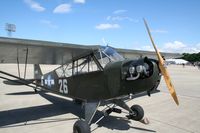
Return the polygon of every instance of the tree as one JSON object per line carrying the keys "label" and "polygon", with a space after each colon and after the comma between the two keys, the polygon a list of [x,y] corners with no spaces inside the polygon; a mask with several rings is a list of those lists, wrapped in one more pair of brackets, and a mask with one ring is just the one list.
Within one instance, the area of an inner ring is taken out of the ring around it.
{"label": "tree", "polygon": [[200,61],[200,51],[199,53],[195,53],[191,54],[187,53],[183,53],[183,55],[182,59],[186,60],[193,63],[194,62]]}

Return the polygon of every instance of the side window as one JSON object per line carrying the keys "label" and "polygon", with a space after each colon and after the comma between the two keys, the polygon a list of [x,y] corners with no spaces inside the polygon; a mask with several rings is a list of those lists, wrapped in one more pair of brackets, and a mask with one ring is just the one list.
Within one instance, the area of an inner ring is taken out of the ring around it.
{"label": "side window", "polygon": [[59,78],[60,77],[68,77],[72,76],[72,63],[68,63],[70,64],[63,65],[58,68],[55,70]]}
{"label": "side window", "polygon": [[89,63],[89,68],[90,72],[96,71],[100,70],[99,69],[96,63],[93,59],[92,57]]}
{"label": "side window", "polygon": [[74,63],[74,75],[85,73],[89,72],[88,71],[88,59],[86,58],[81,58],[83,59],[76,60]]}
{"label": "side window", "polygon": [[96,51],[95,56],[103,68],[107,65],[105,64],[107,64],[112,61],[110,60],[112,59],[110,59],[101,51],[98,52],[97,53]]}
{"label": "side window", "polygon": [[74,61],[74,75],[80,74],[87,73],[95,71],[98,71],[99,69],[96,63],[91,56],[87,56],[89,57],[82,58],[78,60]]}

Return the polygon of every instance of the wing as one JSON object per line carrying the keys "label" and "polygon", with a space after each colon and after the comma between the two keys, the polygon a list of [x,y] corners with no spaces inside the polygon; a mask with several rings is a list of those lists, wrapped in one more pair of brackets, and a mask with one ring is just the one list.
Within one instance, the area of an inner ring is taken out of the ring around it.
{"label": "wing", "polygon": [[72,60],[72,59],[92,51],[96,50],[100,47],[96,45],[90,46],[78,45],[66,43],[50,42],[46,41],[30,40],[11,38],[0,37],[0,63],[17,63],[17,59],[20,63],[24,63],[27,56],[27,63],[30,64],[63,64],[68,62]]}
{"label": "wing", "polygon": [[[149,58],[157,59],[157,56],[155,52],[153,51],[148,51],[138,50],[122,49],[118,49],[120,48],[116,49],[118,53],[122,55],[123,57],[132,59],[136,59],[147,56]],[[161,52],[161,53],[163,57],[164,55],[165,59],[178,58],[182,57],[182,54],[178,53],[169,53]]]}

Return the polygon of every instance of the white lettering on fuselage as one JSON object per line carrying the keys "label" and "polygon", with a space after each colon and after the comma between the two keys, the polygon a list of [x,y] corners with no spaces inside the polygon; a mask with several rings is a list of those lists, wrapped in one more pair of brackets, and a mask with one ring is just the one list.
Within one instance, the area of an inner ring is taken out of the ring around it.
{"label": "white lettering on fuselage", "polygon": [[59,92],[64,94],[68,94],[68,88],[67,83],[67,79],[59,79],[58,82],[60,85]]}

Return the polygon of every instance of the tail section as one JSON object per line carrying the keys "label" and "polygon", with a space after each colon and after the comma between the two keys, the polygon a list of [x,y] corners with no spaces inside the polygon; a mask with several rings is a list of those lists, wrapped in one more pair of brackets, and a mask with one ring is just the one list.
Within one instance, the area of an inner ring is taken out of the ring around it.
{"label": "tail section", "polygon": [[34,64],[34,79],[38,80],[41,79],[42,75],[43,75],[40,67],[39,64]]}

